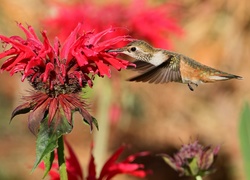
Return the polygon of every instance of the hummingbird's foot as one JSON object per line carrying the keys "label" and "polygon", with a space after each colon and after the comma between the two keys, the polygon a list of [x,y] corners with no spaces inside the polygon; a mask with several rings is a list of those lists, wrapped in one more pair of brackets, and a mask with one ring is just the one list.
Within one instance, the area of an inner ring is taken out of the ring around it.
{"label": "hummingbird's foot", "polygon": [[198,84],[194,83],[188,83],[188,86],[191,91],[194,91],[193,87],[190,85],[193,84],[197,87],[198,87]]}
{"label": "hummingbird's foot", "polygon": [[188,83],[188,86],[191,91],[195,91],[194,90],[190,83]]}

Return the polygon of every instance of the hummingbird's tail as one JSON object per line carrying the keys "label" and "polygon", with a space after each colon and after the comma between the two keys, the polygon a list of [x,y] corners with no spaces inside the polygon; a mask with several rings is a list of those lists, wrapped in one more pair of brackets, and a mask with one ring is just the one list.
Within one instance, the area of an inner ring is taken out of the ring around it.
{"label": "hummingbird's tail", "polygon": [[220,71],[216,71],[218,72],[211,73],[207,78],[207,82],[223,81],[231,79],[237,79],[241,80],[244,79],[240,76],[235,75],[227,73]]}

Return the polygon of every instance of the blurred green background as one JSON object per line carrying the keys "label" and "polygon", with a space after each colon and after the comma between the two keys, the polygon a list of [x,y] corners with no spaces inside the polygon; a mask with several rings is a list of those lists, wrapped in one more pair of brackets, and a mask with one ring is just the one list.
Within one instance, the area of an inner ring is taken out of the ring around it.
{"label": "blurred green background", "polygon": [[[77,114],[75,115],[74,128],[71,134],[66,136],[75,151],[84,170],[87,170],[91,140],[94,139],[96,159],[99,168],[105,159],[119,146],[124,143],[129,144],[130,148],[126,151],[126,155],[137,152],[147,150],[154,154],[161,153],[167,153],[171,155],[183,144],[197,139],[205,145],[221,145],[221,150],[215,165],[217,170],[214,174],[204,179],[242,180],[246,179],[244,172],[243,159],[240,149],[238,132],[241,109],[244,103],[250,99],[249,69],[250,65],[250,3],[246,0],[205,0],[179,0],[178,2],[182,7],[180,25],[185,33],[182,37],[170,37],[173,42],[174,50],[193,58],[202,63],[230,73],[242,76],[244,80],[240,81],[236,80],[201,85],[192,93],[186,85],[174,83],[159,85],[126,82],[125,79],[134,75],[133,71],[125,70],[118,74],[115,70],[111,79],[105,78],[97,78],[94,86],[87,95],[92,114],[99,120],[100,130],[89,134],[89,127],[84,125]],[[21,101],[21,96],[27,94],[26,90],[30,88],[28,84],[20,82],[20,75],[11,76],[5,72],[0,77],[0,110],[1,114],[0,135],[0,179],[41,179],[43,171],[38,169],[30,175],[31,168],[35,160],[35,138],[27,128],[27,115],[16,117],[10,125],[9,122],[11,112]],[[50,15],[49,4],[44,0],[1,0],[0,7],[0,33],[7,36],[16,35],[23,35],[16,25],[15,21],[32,25],[38,33],[42,29],[40,20]],[[154,174],[146,179],[189,179],[184,177],[180,177],[158,157],[153,156],[147,159],[143,158],[138,161],[145,163],[146,167],[153,170]],[[120,176],[114,179],[135,179],[128,176]],[[96,1],[97,4],[113,3],[113,1]],[[151,5],[163,3],[165,1],[151,1]],[[59,2],[70,3],[65,0]],[[110,122],[112,118],[116,119]]]}

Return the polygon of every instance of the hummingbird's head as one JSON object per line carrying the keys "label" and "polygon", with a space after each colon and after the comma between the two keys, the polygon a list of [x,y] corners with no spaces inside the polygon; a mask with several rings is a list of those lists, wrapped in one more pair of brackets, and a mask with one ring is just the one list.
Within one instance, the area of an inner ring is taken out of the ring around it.
{"label": "hummingbird's head", "polygon": [[147,42],[139,40],[136,40],[131,42],[125,46],[121,48],[110,50],[107,52],[115,52],[125,54],[129,56],[138,60],[145,61],[149,61],[152,56],[153,56],[154,48],[147,43]]}

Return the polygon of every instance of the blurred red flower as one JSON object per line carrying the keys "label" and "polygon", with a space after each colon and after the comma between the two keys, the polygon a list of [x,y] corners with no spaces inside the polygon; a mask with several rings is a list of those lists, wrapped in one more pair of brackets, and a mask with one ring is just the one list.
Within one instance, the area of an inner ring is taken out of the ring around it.
{"label": "blurred red flower", "polygon": [[63,122],[65,118],[72,127],[72,113],[76,111],[80,112],[85,121],[92,127],[92,121],[96,122],[92,116],[88,112],[85,108],[85,104],[80,95],[81,89],[88,84],[91,88],[93,84],[92,80],[95,75],[102,76],[106,75],[111,78],[110,67],[111,66],[118,70],[125,69],[128,65],[132,65],[130,62],[116,58],[114,54],[110,54],[106,51],[117,44],[117,43],[130,40],[128,36],[117,36],[104,40],[100,40],[105,36],[113,33],[118,29],[110,28],[98,33],[82,31],[82,24],[78,24],[61,47],[57,37],[52,45],[49,40],[45,31],[41,32],[43,39],[41,42],[30,25],[27,29],[20,24],[17,25],[25,32],[26,39],[18,36],[7,37],[0,34],[0,39],[5,45],[5,49],[0,55],[0,59],[7,58],[3,64],[1,70],[9,71],[11,75],[20,72],[22,75],[22,80],[27,79],[34,89],[29,96],[24,97],[25,103],[19,106],[13,111],[11,119],[18,114],[23,114],[32,111],[29,115],[29,127],[32,132],[36,134],[42,121],[47,117],[49,125],[53,123],[56,127]]}
{"label": "blurred red flower", "polygon": [[[129,4],[117,3],[108,3],[102,6],[98,6],[90,1],[83,1],[80,3],[72,5],[71,6],[53,2],[50,5],[56,10],[56,14],[52,17],[47,18],[42,21],[45,27],[58,34],[60,34],[60,38],[65,38],[71,28],[75,26],[79,22],[84,22],[85,26],[84,28],[89,30],[94,29],[100,31],[107,28],[111,25],[115,27],[126,27],[130,31],[132,36],[138,39],[143,39],[158,47],[165,48],[172,48],[169,36],[180,36],[183,34],[183,30],[178,24],[181,17],[180,15],[181,9],[177,4],[169,3],[163,3],[158,6],[149,6],[145,0],[132,0]],[[117,34],[112,34],[116,36],[120,35],[118,31]]]}
{"label": "blurred red flower", "polygon": [[[90,159],[88,167],[88,174],[86,178],[84,178],[80,165],[75,154],[73,150],[67,141],[65,141],[69,153],[69,157],[66,158],[66,166],[68,177],[69,180],[109,180],[113,178],[115,176],[119,174],[128,174],[137,177],[142,178],[146,177],[146,175],[151,173],[153,172],[149,170],[145,170],[143,164],[139,164],[132,162],[138,157],[140,157],[149,155],[149,153],[147,152],[142,152],[128,156],[126,159],[120,162],[116,162],[119,157],[124,150],[126,146],[122,146],[118,149],[116,151],[106,162],[102,168],[99,177],[97,177],[96,170],[96,166],[94,161],[94,157],[92,151],[93,151],[93,147],[92,145]],[[50,179],[51,180],[59,180],[60,178],[58,170],[58,164],[53,162],[51,170],[49,171]],[[44,163],[42,162],[39,166],[40,168],[45,169]],[[57,159],[57,153],[54,158]]]}
{"label": "blurred red flower", "polygon": [[111,124],[117,124],[117,123],[121,117],[122,111],[122,109],[118,103],[113,103],[110,105],[109,114],[109,118],[111,122]]}

